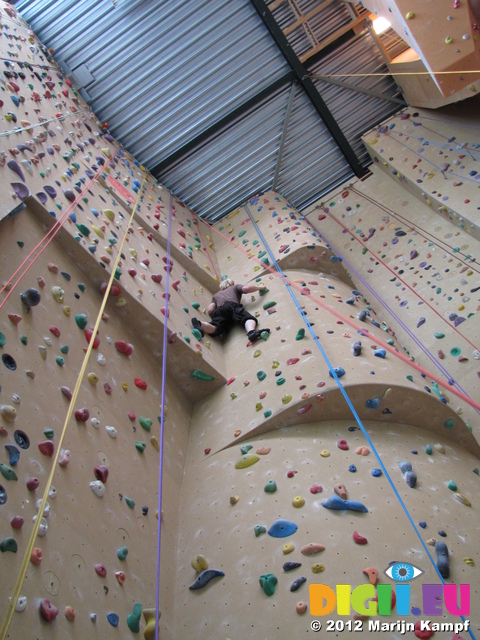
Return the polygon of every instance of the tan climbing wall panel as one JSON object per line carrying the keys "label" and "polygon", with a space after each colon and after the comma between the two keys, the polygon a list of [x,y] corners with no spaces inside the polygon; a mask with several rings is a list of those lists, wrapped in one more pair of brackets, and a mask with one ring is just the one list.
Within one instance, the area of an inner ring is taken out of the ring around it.
{"label": "tan climbing wall panel", "polygon": [[[392,0],[366,0],[362,4],[373,13],[386,19],[391,23],[392,27],[421,57],[427,70],[430,71],[442,95],[449,96],[454,94],[480,79],[479,65],[480,57],[478,26],[474,28],[475,20],[466,0]],[[469,74],[435,75],[435,72],[444,72],[475,71],[478,73]]]}
{"label": "tan climbing wall panel", "polygon": [[[161,377],[158,361],[151,358],[134,323],[126,323],[113,304],[100,326],[98,348],[93,349],[75,409],[88,408],[90,418],[84,423],[72,418],[62,449],[70,451],[70,462],[56,470],[53,481],[57,497],[49,499],[48,532],[34,541],[44,556],[39,567],[30,563],[22,593],[28,600],[25,612],[15,613],[9,637],[13,638],[30,629],[46,638],[84,638],[93,634],[105,637],[132,637],[125,621],[135,602],[151,608],[155,602],[159,454],[158,447],[161,407]],[[59,388],[74,389],[87,343],[82,327],[92,328],[102,299],[93,282],[76,266],[58,243],[52,243],[37,261],[2,309],[0,329],[6,340],[2,348],[0,405],[15,407],[17,415],[14,423],[1,419],[2,445],[14,445],[21,456],[15,466],[11,466],[9,452],[2,447],[1,463],[14,470],[19,480],[0,479],[8,500],[2,506],[1,541],[13,536],[18,545],[18,553],[2,552],[1,610],[5,611],[27,546],[38,499],[43,496],[52,459],[40,452],[37,444],[50,441],[56,450],[69,403]],[[178,505],[167,498],[175,493],[182,478],[191,406],[178,387],[167,380],[164,460],[161,591],[163,632],[172,637],[174,599],[171,581],[176,546]],[[1,273],[6,276],[28,248],[42,238],[44,229],[28,209],[1,223],[0,242]],[[49,598],[60,611],[56,621],[48,625],[39,618],[39,604],[42,598]],[[95,468],[102,466],[108,470],[104,496],[96,497],[89,484],[96,481]],[[41,293],[41,302],[28,313],[19,295],[33,286]],[[118,352],[114,344],[120,339],[134,348],[130,356]],[[24,450],[14,432],[23,432],[29,437],[30,447]],[[64,607],[72,606],[77,614],[73,623],[65,619]],[[106,620],[110,612],[120,616],[119,628],[115,628]],[[24,518],[24,526],[17,531],[10,523],[16,515]],[[116,555],[119,548],[127,547],[129,556],[122,562]],[[94,566],[103,564],[108,572],[105,578],[97,575]],[[37,490],[29,490],[26,483],[32,478],[40,480]],[[114,573],[124,571],[126,580],[121,586]],[[7,368],[13,358],[16,370]]]}
{"label": "tan climbing wall panel", "polygon": [[[187,638],[192,628],[199,639],[213,638],[302,637],[313,633],[310,628],[312,618],[308,607],[305,616],[295,613],[298,601],[309,603],[308,584],[323,583],[334,587],[338,583],[348,583],[353,587],[369,581],[363,570],[372,567],[378,569],[378,583],[385,584],[391,582],[383,573],[391,562],[409,562],[425,571],[425,575],[412,583],[411,606],[421,607],[421,582],[438,583],[437,575],[384,475],[375,478],[371,472],[380,466],[371,451],[367,456],[356,454],[356,449],[367,444],[361,431],[350,431],[354,421],[327,421],[277,430],[261,438],[249,440],[250,455],[259,450],[258,461],[248,468],[238,469],[234,465],[243,454],[236,444],[205,460],[200,449],[191,448],[182,493],[183,504],[176,595],[178,610],[177,627],[178,637]],[[477,563],[478,514],[475,502],[479,478],[472,470],[478,467],[478,459],[452,443],[432,441],[431,434],[419,428],[368,421],[365,426],[424,541],[439,540],[447,544],[450,555],[450,582],[471,584],[472,626],[478,627],[479,621],[474,605],[479,589],[477,566],[469,566],[464,559],[471,558]],[[197,576],[190,562],[198,554],[204,555],[210,568],[222,571],[226,576],[214,579],[200,591],[189,591]],[[361,502],[369,513],[330,510],[321,505],[334,494],[334,486],[345,485],[348,500]],[[277,539],[265,533],[277,519],[286,519],[299,526],[294,535]],[[409,461],[418,477],[415,489],[407,486],[398,463]],[[268,597],[258,581],[265,574],[273,574],[278,580],[274,594]],[[456,483],[458,491],[472,499],[472,508],[459,503],[447,485],[451,479]],[[318,543],[326,549],[314,555],[301,554],[301,549],[311,543]],[[293,581],[304,576],[307,581],[295,592],[290,591]],[[352,536],[355,531],[368,540],[365,545],[356,544]],[[282,569],[285,562],[301,563],[300,567],[288,572]],[[365,621],[361,637],[374,638],[379,634],[369,631]],[[428,444],[443,446],[443,455],[435,447],[428,456],[425,449]],[[292,501],[299,496],[305,500],[303,507],[295,507]],[[278,489],[268,494],[264,488],[273,481]],[[350,449],[342,451],[336,443],[344,439]],[[344,631],[339,637],[359,637],[358,633]],[[446,614],[439,620],[453,622],[459,620]],[[395,640],[404,637],[399,633],[383,634]],[[291,545],[292,551],[285,554],[283,545]],[[197,435],[202,428],[198,424],[191,436]],[[383,621],[400,619],[395,613]],[[409,616],[404,619],[413,622],[419,617]],[[434,637],[449,638],[451,634],[440,634]],[[326,618],[340,619],[334,612]],[[435,561],[434,547],[428,547]]]}
{"label": "tan climbing wall panel", "polygon": [[478,223],[478,212],[480,188],[480,174],[477,167],[480,145],[480,134],[478,128],[478,100],[465,102],[465,112],[453,107],[441,113],[414,110],[410,108],[388,120],[375,130],[364,135],[363,140],[375,164],[413,193],[440,215],[457,225],[478,240],[480,239],[480,227]]}
{"label": "tan climbing wall panel", "polygon": [[[438,217],[429,206],[422,204],[402,188],[403,182],[387,181],[379,169],[375,168],[375,174],[366,181],[348,185],[306,214],[350,265],[363,277],[371,288],[363,290],[373,309],[387,326],[394,326],[398,337],[397,343],[406,355],[445,381],[452,379],[473,399],[477,398],[479,362],[480,328],[477,318],[480,301],[479,274],[475,259],[478,254],[478,241],[446,220]],[[437,394],[441,391],[447,404],[466,421],[478,439],[478,415],[468,404],[445,389],[437,389],[427,378],[420,381]],[[413,342],[415,336],[420,343]]]}

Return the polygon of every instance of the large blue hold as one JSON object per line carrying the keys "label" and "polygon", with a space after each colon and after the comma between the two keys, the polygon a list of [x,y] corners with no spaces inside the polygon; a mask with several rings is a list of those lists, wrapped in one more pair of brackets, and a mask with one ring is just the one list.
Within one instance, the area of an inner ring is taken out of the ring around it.
{"label": "large blue hold", "polygon": [[276,538],[282,538],[287,537],[295,533],[298,529],[298,525],[290,521],[283,519],[279,519],[273,523],[268,531],[269,535]]}
{"label": "large blue hold", "polygon": [[107,619],[110,624],[115,627],[117,627],[119,623],[119,617],[116,613],[112,612],[107,614]]}
{"label": "large blue hold", "polygon": [[356,501],[344,500],[336,495],[331,495],[326,501],[322,502],[322,506],[329,509],[334,510],[349,510],[363,512],[368,512],[368,509],[361,503]]}

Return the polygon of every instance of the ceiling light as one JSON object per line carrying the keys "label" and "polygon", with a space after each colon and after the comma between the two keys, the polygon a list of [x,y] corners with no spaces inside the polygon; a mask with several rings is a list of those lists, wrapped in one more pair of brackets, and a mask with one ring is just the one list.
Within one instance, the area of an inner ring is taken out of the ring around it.
{"label": "ceiling light", "polygon": [[382,33],[386,31],[391,25],[391,24],[386,18],[380,17],[378,17],[373,20],[373,26],[374,30],[377,35]]}

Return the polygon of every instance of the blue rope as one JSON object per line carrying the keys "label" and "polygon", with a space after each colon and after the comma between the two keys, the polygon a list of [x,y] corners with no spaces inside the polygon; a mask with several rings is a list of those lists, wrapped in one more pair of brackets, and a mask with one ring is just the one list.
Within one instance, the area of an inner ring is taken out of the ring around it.
{"label": "blue rope", "polygon": [[[445,581],[438,568],[411,516],[403,501],[375,447],[352,403],[338,377],[327,355],[315,333],[311,325],[302,311],[301,306],[294,294],[290,285],[286,280],[286,276],[275,258],[271,249],[255,221],[249,209],[247,203],[244,206],[248,215],[274,266],[285,285],[291,297],[329,369],[331,375],[335,380],[356,421],[372,450],[395,495],[404,511],[442,583],[445,585]],[[473,640],[477,640],[472,632],[469,628],[468,631]],[[465,616],[460,616],[461,620],[465,623]]]}

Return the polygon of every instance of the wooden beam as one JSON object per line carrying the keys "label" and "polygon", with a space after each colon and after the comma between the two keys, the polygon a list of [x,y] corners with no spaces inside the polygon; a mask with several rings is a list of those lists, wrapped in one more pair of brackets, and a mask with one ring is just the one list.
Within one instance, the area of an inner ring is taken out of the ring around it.
{"label": "wooden beam", "polygon": [[268,7],[270,11],[273,11],[286,1],[284,0],[274,0]]}
{"label": "wooden beam", "polygon": [[323,40],[315,47],[311,49],[299,56],[300,62],[303,63],[311,57],[334,42],[340,37],[360,24],[366,20],[367,16],[361,16],[356,19],[343,27],[335,31],[332,35],[327,38]]}
{"label": "wooden beam", "polygon": [[324,9],[331,4],[337,0],[326,0],[324,2],[304,15],[295,22],[290,25],[283,30],[284,35],[287,36],[296,29],[301,26],[311,18],[316,15]]}

